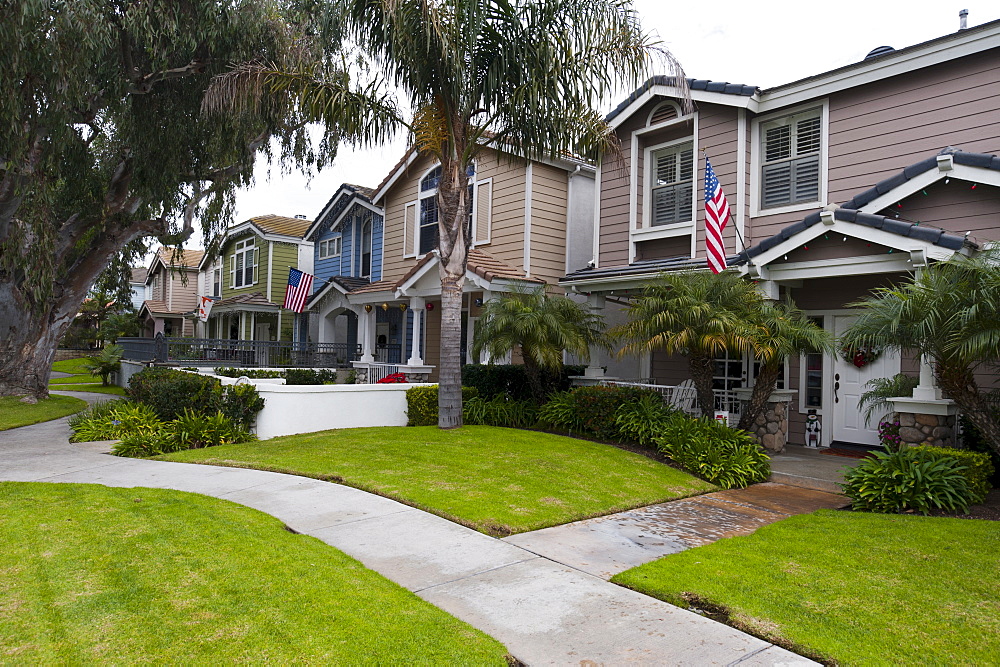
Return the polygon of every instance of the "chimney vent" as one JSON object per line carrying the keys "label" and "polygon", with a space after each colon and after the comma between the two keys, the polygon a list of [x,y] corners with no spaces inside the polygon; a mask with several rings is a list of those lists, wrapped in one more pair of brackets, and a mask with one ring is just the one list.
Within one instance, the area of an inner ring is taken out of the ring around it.
{"label": "chimney vent", "polygon": [[307,219],[307,216],[303,214],[296,214],[294,217],[297,219]]}
{"label": "chimney vent", "polygon": [[960,22],[960,26],[959,30],[963,30],[967,29],[967,25],[968,9],[962,9],[959,13]]}

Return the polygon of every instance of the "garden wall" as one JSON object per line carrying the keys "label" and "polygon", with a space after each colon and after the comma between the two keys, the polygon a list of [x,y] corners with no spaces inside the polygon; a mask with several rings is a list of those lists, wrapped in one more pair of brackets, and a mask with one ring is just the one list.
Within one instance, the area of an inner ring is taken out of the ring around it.
{"label": "garden wall", "polygon": [[254,383],[266,405],[257,418],[256,432],[261,441],[282,435],[300,434],[332,429],[377,426],[405,426],[407,421],[406,391],[417,384],[323,385],[283,385]]}

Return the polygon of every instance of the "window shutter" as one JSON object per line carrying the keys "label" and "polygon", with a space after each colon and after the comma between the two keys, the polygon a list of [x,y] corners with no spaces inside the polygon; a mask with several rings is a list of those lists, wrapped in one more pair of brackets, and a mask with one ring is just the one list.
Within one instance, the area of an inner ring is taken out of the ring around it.
{"label": "window shutter", "polygon": [[763,168],[763,174],[761,199],[763,208],[767,208],[786,204],[791,201],[792,179],[792,164],[788,162],[783,162],[772,165],[768,165]]}
{"label": "window shutter", "polygon": [[255,247],[252,256],[252,263],[249,268],[250,274],[250,280],[247,280],[248,284],[256,284],[259,276],[258,272],[259,254],[259,248]]}
{"label": "window shutter", "polygon": [[404,210],[404,232],[403,257],[414,257],[416,254],[416,241],[419,231],[417,225],[417,202],[412,202],[405,205]]}
{"label": "window shutter", "polygon": [[230,285],[231,289],[235,287],[235,254],[230,256]]}
{"label": "window shutter", "polygon": [[492,181],[488,179],[476,184],[474,225],[473,232],[473,240],[476,245],[482,245],[489,244],[491,239],[492,193]]}

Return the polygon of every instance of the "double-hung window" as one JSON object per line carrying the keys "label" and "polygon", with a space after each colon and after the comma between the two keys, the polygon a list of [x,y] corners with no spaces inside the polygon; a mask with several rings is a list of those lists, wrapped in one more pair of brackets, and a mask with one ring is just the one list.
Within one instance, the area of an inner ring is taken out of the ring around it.
{"label": "double-hung window", "polygon": [[651,152],[651,169],[652,173],[651,192],[652,211],[650,221],[652,226],[667,225],[691,221],[694,183],[693,147],[691,143],[685,143]]}
{"label": "double-hung window", "polygon": [[327,240],[320,241],[319,244],[318,257],[321,259],[339,256],[341,253],[341,237],[338,236]]}
{"label": "double-hung window", "polygon": [[254,238],[250,238],[237,242],[234,247],[234,254],[231,260],[231,283],[234,288],[246,287],[254,284],[256,251]]}
{"label": "double-hung window", "polygon": [[[419,193],[418,225],[417,240],[417,253],[422,255],[432,251],[438,247],[438,234],[439,210],[437,194],[441,176],[441,168],[439,165],[426,174],[420,182]],[[475,165],[469,165],[467,172],[469,183],[467,208],[469,224],[471,224],[472,215],[473,183],[475,175]]]}
{"label": "double-hung window", "polygon": [[760,209],[764,209],[800,203],[819,201],[820,196],[820,170],[822,125],[821,110],[817,108],[764,123],[760,125],[761,163]]}

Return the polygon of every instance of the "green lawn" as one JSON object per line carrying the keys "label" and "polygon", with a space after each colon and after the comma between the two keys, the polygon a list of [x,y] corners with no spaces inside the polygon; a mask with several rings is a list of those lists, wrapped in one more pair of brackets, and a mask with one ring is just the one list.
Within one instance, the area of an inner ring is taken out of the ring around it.
{"label": "green lawn", "polygon": [[397,664],[506,664],[503,645],[366,568],[352,558],[312,537],[288,533],[277,519],[243,506],[195,494],[142,488],[120,489],[93,485],[0,483],[0,644],[1,662],[16,664],[230,664],[234,663]]}
{"label": "green lawn", "polygon": [[688,598],[728,609],[734,624],[808,655],[847,664],[997,664],[1000,653],[1000,522],[822,510],[814,514],[797,516],[759,529],[751,535],[731,538],[664,558],[617,575],[611,581],[682,606]]}
{"label": "green lawn", "polygon": [[74,384],[64,385],[51,384],[47,387],[50,391],[79,392],[86,392],[107,394],[117,396],[127,396],[126,391],[122,388],[114,385],[106,387],[102,386],[99,384]]}
{"label": "green lawn", "polygon": [[100,384],[101,381],[99,377],[92,376],[88,373],[84,375],[74,375],[67,377],[50,378],[49,384]]}
{"label": "green lawn", "polygon": [[4,430],[57,419],[80,411],[87,407],[87,403],[81,399],[67,396],[52,396],[35,404],[28,404],[20,402],[20,397],[0,397],[0,430]]}
{"label": "green lawn", "polygon": [[85,357],[77,358],[54,362],[51,369],[54,371],[76,374],[85,374],[89,375],[90,371],[84,363]]}
{"label": "green lawn", "polygon": [[493,535],[517,533],[714,490],[714,486],[654,460],[606,445],[546,433],[481,426],[468,426],[447,432],[436,427],[398,427],[346,429],[277,438],[262,442],[190,450],[162,457],[168,460],[264,469],[335,481],[393,498]]}
{"label": "green lawn", "polygon": [[99,377],[93,376],[84,364],[84,358],[76,358],[53,363],[52,370],[75,374],[69,377],[59,378],[50,378],[48,390],[67,391],[81,391],[114,395],[119,396],[126,396],[124,388],[113,386],[103,387]]}

